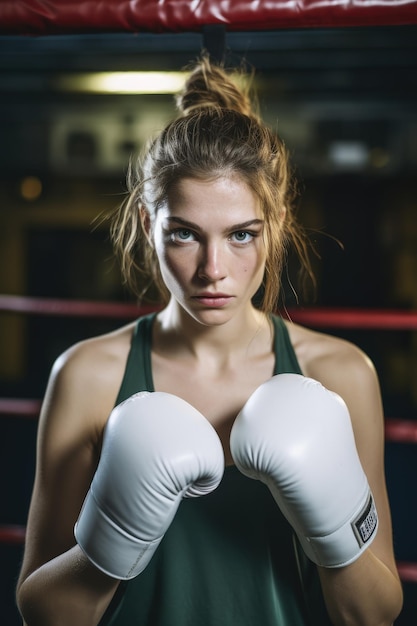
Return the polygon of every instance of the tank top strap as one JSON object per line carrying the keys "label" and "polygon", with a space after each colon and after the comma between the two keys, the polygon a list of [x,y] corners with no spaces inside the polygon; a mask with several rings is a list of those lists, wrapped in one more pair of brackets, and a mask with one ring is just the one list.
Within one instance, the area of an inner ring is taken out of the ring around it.
{"label": "tank top strap", "polygon": [[272,315],[271,319],[274,326],[274,341],[275,363],[274,374],[290,373],[303,374],[297,358],[292,344],[290,338],[287,327],[283,319],[276,315]]}
{"label": "tank top strap", "polygon": [[138,318],[134,329],[131,346],[127,360],[125,371],[121,386],[118,395],[116,403],[118,404],[132,395],[140,391],[154,391],[154,386],[152,374],[151,358],[152,327],[156,312],[151,314]]}

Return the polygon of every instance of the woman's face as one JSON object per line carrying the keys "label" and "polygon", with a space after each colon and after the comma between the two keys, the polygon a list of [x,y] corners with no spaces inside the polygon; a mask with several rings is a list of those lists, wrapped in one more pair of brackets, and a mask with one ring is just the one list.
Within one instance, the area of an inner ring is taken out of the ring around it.
{"label": "woman's face", "polygon": [[166,204],[158,210],[151,228],[153,240],[163,279],[174,300],[195,319],[206,325],[216,325],[225,323],[238,313],[251,306],[251,299],[261,284],[264,275],[266,252],[263,215],[256,196],[244,182],[237,178],[224,177],[209,181],[189,178],[180,180],[170,193]]}

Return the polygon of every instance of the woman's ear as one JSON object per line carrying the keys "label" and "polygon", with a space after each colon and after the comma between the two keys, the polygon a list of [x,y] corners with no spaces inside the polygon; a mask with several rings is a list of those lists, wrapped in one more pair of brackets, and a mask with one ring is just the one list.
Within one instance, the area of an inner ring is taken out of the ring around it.
{"label": "woman's ear", "polygon": [[149,213],[144,206],[141,206],[139,210],[140,218],[142,229],[145,235],[150,246],[153,247],[153,241],[152,232],[151,221]]}

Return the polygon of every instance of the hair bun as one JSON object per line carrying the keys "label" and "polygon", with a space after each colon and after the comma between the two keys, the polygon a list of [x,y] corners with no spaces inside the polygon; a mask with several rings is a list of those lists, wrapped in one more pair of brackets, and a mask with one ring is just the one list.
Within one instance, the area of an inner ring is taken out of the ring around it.
{"label": "hair bun", "polygon": [[[181,92],[177,95],[176,100],[177,107],[184,116],[204,108],[212,108],[233,110],[245,115],[252,116],[254,114],[251,100],[249,96],[248,81],[240,80],[240,82],[229,72],[222,67],[212,64],[206,54],[194,66]],[[241,72],[240,79],[244,78]]]}

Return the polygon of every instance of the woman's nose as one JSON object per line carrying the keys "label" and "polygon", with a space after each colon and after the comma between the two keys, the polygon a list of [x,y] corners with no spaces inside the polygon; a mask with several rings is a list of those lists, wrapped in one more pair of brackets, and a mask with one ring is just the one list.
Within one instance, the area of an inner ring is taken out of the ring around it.
{"label": "woman's nose", "polygon": [[213,282],[221,280],[226,276],[226,270],[224,253],[223,253],[218,244],[208,244],[201,248],[201,256],[198,268],[198,277]]}

